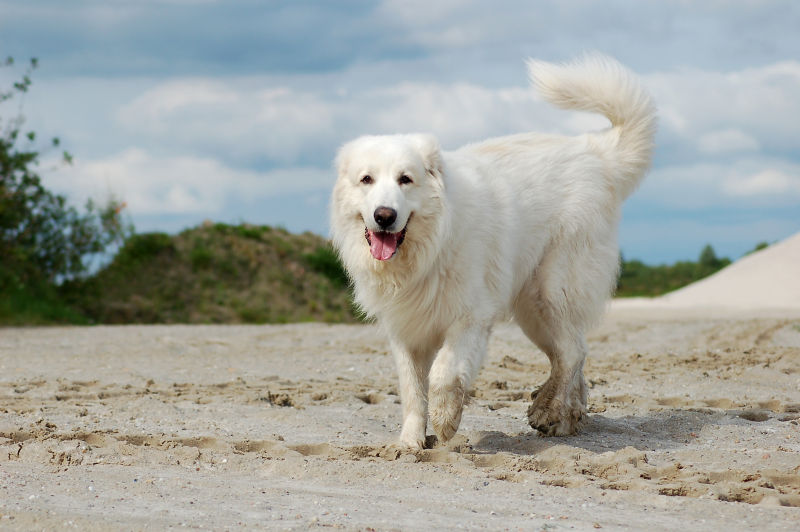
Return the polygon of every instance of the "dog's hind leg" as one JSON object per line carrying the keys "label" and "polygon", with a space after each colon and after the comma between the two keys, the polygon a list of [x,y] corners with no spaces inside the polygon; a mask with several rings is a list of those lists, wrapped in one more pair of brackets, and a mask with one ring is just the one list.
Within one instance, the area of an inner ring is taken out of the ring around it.
{"label": "dog's hind leg", "polygon": [[551,372],[547,381],[532,394],[533,402],[527,411],[530,426],[548,436],[560,436],[574,434],[586,412],[587,394],[583,373],[583,367],[587,349],[583,331],[568,320],[558,315],[547,303],[543,303],[528,293],[521,296],[515,308],[515,319],[525,333],[548,357],[551,363]]}
{"label": "dog's hind leg", "polygon": [[412,349],[398,341],[392,341],[391,345],[395,359],[399,378],[401,399],[403,410],[403,421],[399,444],[403,447],[414,449],[423,449],[426,437],[428,376],[435,349]]}
{"label": "dog's hind leg", "polygon": [[440,442],[448,441],[457,431],[472,382],[477,374],[486,356],[490,325],[464,324],[455,324],[447,334],[444,345],[437,355],[433,363],[430,374],[429,411],[433,428]]}
{"label": "dog's hind leg", "polygon": [[528,419],[531,426],[547,436],[575,434],[587,409],[587,392],[583,372],[584,363],[588,350],[585,338],[586,331],[599,320],[614,283],[618,266],[618,253],[610,226],[598,223],[598,230],[588,238],[565,243],[544,258],[534,274],[518,295],[514,310],[516,320],[525,333],[551,360],[551,373],[547,381],[533,395],[533,402],[528,411]]}

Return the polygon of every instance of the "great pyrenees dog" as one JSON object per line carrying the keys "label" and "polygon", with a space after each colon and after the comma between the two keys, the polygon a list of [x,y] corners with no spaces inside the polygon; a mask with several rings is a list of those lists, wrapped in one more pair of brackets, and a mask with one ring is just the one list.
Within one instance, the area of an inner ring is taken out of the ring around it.
{"label": "great pyrenees dog", "polygon": [[473,381],[485,358],[492,324],[511,317],[550,360],[551,370],[548,380],[534,392],[527,416],[530,425],[545,435],[574,434],[587,410],[587,392],[582,369],[587,352],[586,331],[598,321],[615,286],[619,265],[617,230],[622,201],[633,192],[650,165],[656,124],[654,103],[633,74],[609,56],[593,54],[563,65],[531,60],[528,65],[532,83],[544,99],[561,108],[597,112],[610,119],[609,129],[573,137],[527,133],[490,139],[443,152],[436,138],[426,133],[360,137],[342,146],[337,158],[338,176],[331,199],[331,239],[351,278],[357,303],[384,328],[390,342],[399,376],[403,415],[399,445],[415,449],[424,447],[428,417],[440,443],[455,435]]}

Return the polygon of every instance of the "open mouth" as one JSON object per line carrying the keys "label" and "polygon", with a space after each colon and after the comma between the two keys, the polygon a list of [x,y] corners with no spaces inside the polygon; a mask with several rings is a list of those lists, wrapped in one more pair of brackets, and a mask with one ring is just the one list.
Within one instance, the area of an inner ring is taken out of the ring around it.
{"label": "open mouth", "polygon": [[370,251],[373,257],[378,260],[384,261],[393,257],[404,240],[408,225],[401,231],[396,233],[381,231],[372,231],[365,227],[365,237],[370,247]]}

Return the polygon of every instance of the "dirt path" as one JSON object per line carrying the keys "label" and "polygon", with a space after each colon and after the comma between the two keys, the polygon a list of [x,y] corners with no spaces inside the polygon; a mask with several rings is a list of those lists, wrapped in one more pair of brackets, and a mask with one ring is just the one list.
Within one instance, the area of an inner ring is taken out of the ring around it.
{"label": "dirt path", "polygon": [[0,329],[0,529],[162,529],[170,527],[232,529],[256,527],[291,529],[326,527],[350,529],[583,529],[675,530],[744,529],[797,530],[800,513],[800,316],[714,319],[614,312],[590,338],[589,380],[591,416],[579,436],[541,439],[525,425],[530,391],[547,376],[546,360],[512,325],[498,327],[457,438],[444,446],[402,456],[383,446],[399,433],[400,409],[392,360],[385,341],[374,327],[309,324],[282,326],[180,326]]}

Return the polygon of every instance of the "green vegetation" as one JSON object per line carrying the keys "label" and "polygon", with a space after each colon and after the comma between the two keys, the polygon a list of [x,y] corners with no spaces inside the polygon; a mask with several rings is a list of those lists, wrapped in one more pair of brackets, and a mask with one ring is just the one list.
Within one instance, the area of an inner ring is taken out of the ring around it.
{"label": "green vegetation", "polygon": [[90,324],[89,319],[70,306],[63,300],[56,287],[44,284],[38,284],[33,286],[12,284],[5,284],[0,292],[0,325],[20,326],[25,325],[41,325],[61,323],[82,324]]}
{"label": "green vegetation", "polygon": [[[718,258],[711,245],[706,245],[701,252],[697,262],[683,261],[670,265],[649,266],[637,260],[621,261],[621,270],[616,293],[617,297],[648,296],[658,296],[677,289],[710,275],[730,264],[731,260],[727,258]],[[757,246],[756,250],[764,248]]]}
{"label": "green vegetation", "polygon": [[311,269],[322,274],[329,279],[335,286],[344,287],[348,285],[349,279],[344,268],[334,250],[330,245],[318,247],[314,252],[304,255],[304,259]]}
{"label": "green vegetation", "polygon": [[[85,275],[93,259],[104,253],[109,246],[121,243],[132,228],[123,222],[121,214],[123,205],[115,200],[100,208],[90,201],[82,212],[68,205],[64,196],[52,193],[43,186],[36,170],[40,155],[35,132],[22,130],[24,119],[19,114],[4,118],[0,113],[0,258],[0,322],[17,324],[22,323],[79,322],[84,319],[62,301],[56,289],[58,283]],[[0,90],[0,105],[6,104],[15,97],[26,93],[31,85],[31,74],[39,64],[33,58],[21,78],[7,90]],[[65,164],[71,163],[73,157],[64,150],[61,157]],[[50,141],[49,149],[59,148],[60,140],[56,137]],[[9,57],[0,66],[8,68],[15,64]]]}
{"label": "green vegetation", "polygon": [[160,233],[141,234],[130,237],[111,263],[91,278],[64,283],[59,291],[69,306],[95,323],[280,323],[304,321],[352,322],[359,320],[350,298],[345,274],[327,240],[311,233],[296,235],[282,229],[244,224],[236,226],[208,223],[173,236]]}
{"label": "green vegetation", "polygon": [[750,251],[745,254],[746,255],[759,251],[766,248],[771,244],[767,243],[769,242],[763,241],[757,244],[754,248],[754,249]]}

